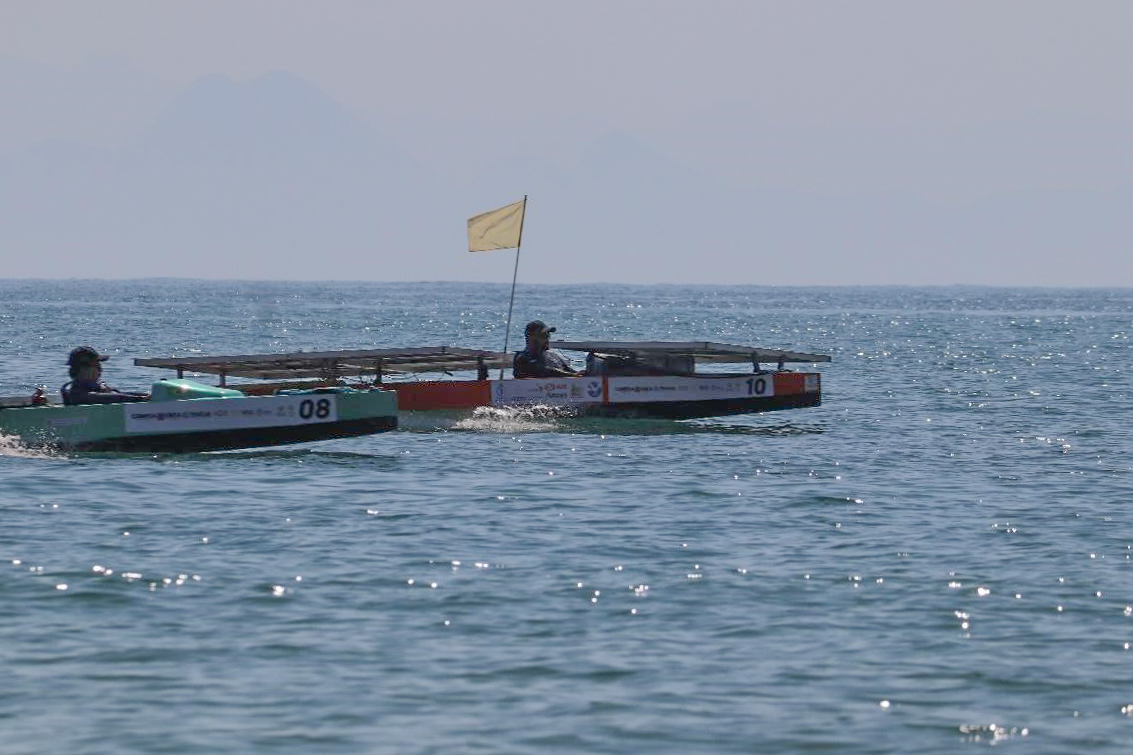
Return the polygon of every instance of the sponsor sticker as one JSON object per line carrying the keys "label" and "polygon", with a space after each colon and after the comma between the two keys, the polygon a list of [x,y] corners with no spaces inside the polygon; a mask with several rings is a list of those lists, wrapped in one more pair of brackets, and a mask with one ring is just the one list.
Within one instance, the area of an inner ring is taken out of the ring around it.
{"label": "sponsor sticker", "polygon": [[500,405],[535,404],[552,405],[568,405],[601,403],[602,392],[601,381],[595,378],[582,377],[578,378],[542,378],[499,380],[494,381],[493,391],[494,403]]}
{"label": "sponsor sticker", "polygon": [[665,376],[649,377],[609,377],[610,403],[711,400],[766,397],[775,395],[773,375],[751,375],[749,376],[705,377]]}
{"label": "sponsor sticker", "polygon": [[131,433],[166,433],[301,425],[337,421],[337,397],[332,394],[310,394],[312,395],[222,399],[197,399],[167,402],[149,402],[124,405],[126,432]]}

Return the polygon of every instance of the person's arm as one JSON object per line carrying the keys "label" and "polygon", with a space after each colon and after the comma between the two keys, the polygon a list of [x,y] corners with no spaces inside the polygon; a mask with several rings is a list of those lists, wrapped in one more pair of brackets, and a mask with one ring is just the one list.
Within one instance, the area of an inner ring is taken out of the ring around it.
{"label": "person's arm", "polygon": [[581,376],[583,373],[573,370],[565,358],[556,352],[550,351],[545,351],[542,368],[544,376],[575,377]]}
{"label": "person's arm", "polygon": [[582,373],[575,371],[558,367],[546,366],[542,372],[544,377],[579,377]]}
{"label": "person's arm", "polygon": [[120,392],[102,383],[99,390],[85,390],[80,386],[72,384],[69,393],[69,404],[104,404],[149,401],[149,394],[125,392]]}
{"label": "person's arm", "polygon": [[78,403],[91,404],[105,404],[116,403],[139,402],[146,401],[150,398],[146,395],[131,393],[113,392],[102,392],[85,394]]}

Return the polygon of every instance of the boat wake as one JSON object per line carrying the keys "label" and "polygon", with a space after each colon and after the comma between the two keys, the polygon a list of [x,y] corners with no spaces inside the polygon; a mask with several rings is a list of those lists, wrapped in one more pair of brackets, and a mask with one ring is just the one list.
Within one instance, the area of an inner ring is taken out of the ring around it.
{"label": "boat wake", "polygon": [[453,430],[496,433],[517,433],[553,431],[558,428],[560,420],[573,417],[575,413],[570,408],[542,405],[533,405],[518,407],[477,407],[470,417],[459,419],[453,426]]}
{"label": "boat wake", "polygon": [[559,431],[621,435],[727,434],[771,437],[823,433],[826,429],[820,425],[804,425],[789,423],[766,425],[750,425],[717,420],[678,421],[656,418],[615,418],[580,415],[570,407],[542,405],[517,407],[479,407],[471,413],[408,412],[402,414],[399,429],[403,431],[431,432],[440,429],[458,431],[509,434]]}
{"label": "boat wake", "polygon": [[0,456],[28,458],[39,458],[43,459],[54,458],[59,458],[59,454],[40,448],[30,448],[24,445],[19,438],[15,436],[11,436],[0,433]]}

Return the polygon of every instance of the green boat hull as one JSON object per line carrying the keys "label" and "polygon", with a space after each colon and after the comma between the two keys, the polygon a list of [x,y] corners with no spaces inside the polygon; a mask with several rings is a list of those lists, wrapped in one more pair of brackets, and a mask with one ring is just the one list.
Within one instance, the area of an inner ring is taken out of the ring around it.
{"label": "green boat hull", "polygon": [[357,436],[392,430],[397,426],[397,399],[393,391],[341,391],[329,393],[299,392],[287,395],[259,397],[203,398],[116,404],[65,406],[41,406],[0,409],[0,433],[18,437],[24,446],[83,451],[160,452],[194,452],[251,448]]}

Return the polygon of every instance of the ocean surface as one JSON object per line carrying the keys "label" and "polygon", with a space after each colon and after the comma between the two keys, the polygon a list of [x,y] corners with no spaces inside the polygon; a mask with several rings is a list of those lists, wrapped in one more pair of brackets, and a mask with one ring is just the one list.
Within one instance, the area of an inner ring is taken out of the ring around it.
{"label": "ocean surface", "polygon": [[[687,422],[582,420],[536,412],[479,412],[439,430],[420,427],[361,438],[252,451],[186,455],[44,454],[0,438],[0,754],[173,753],[957,753],[996,747],[1019,753],[1133,753],[1133,448],[1131,374],[1132,290],[548,286],[520,285],[513,334],[535,316],[557,326],[561,338],[711,340],[827,353],[821,408]],[[121,389],[144,389],[162,373],[132,366],[133,357],[450,344],[501,349],[508,285],[457,284],[23,281],[0,281],[0,395],[28,394],[36,384],[62,385],[68,350],[85,343],[112,355],[103,377]]]}

